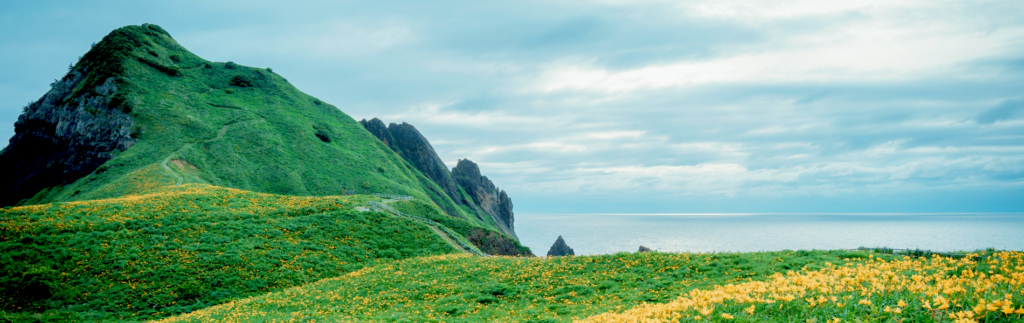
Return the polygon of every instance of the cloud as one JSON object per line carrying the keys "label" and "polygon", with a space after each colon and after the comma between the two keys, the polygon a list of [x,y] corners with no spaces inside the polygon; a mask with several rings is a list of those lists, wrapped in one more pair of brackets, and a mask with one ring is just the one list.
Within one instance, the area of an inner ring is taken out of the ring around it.
{"label": "cloud", "polygon": [[998,121],[1004,120],[1008,120],[1017,115],[1020,111],[1024,110],[1024,101],[1020,100],[1009,100],[978,115],[975,119],[975,121],[981,124],[992,124]]}
{"label": "cloud", "polygon": [[[946,77],[984,77],[985,75],[964,74],[955,65],[1004,54],[1004,43],[1024,37],[1024,29],[1018,28],[1004,30],[984,36],[971,33],[951,34],[939,33],[922,35],[906,26],[897,27],[905,30],[894,30],[888,26],[867,26],[845,37],[787,43],[774,50],[738,54],[710,59],[685,61],[620,71],[614,71],[595,65],[591,62],[557,64],[546,71],[538,82],[538,89],[542,91],[576,90],[618,92],[647,88],[680,87],[710,83],[785,83],[901,81],[942,75]],[[958,75],[948,75],[955,71]]]}

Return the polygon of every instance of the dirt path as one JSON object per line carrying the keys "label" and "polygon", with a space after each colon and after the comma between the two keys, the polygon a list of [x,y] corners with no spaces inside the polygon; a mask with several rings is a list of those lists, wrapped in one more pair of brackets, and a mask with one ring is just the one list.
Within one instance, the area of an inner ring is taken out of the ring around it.
{"label": "dirt path", "polygon": [[429,225],[428,226],[448,243],[454,247],[461,252],[468,254],[472,254],[471,252],[465,249],[457,243],[450,237],[441,230],[435,226]]}
{"label": "dirt path", "polygon": [[173,153],[169,155],[160,163],[160,166],[166,170],[167,172],[176,178],[176,181],[175,186],[180,186],[183,182],[183,177],[178,174],[170,168],[167,164],[171,158],[176,154],[174,153]]}
{"label": "dirt path", "polygon": [[[181,152],[191,147],[194,143],[186,143],[180,148],[168,155],[160,164],[163,169],[176,178],[175,186],[179,186],[184,182],[184,178],[176,172],[170,168],[167,164],[170,160],[176,156],[179,156]],[[227,124],[218,129],[217,135],[214,138],[197,142],[200,143],[207,143],[219,140],[225,136],[227,131],[230,126],[247,122],[260,121],[264,121],[266,120],[254,119],[249,120],[240,121]]]}

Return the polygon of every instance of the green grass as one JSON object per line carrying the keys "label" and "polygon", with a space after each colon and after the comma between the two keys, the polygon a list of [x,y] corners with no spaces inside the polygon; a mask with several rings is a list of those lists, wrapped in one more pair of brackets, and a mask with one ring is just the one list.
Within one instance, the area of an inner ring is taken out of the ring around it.
{"label": "green grass", "polygon": [[440,223],[464,237],[483,252],[490,254],[509,254],[532,255],[529,248],[521,245],[519,241],[502,233],[494,224],[481,221],[477,219],[458,219],[443,214],[439,208],[432,204],[416,200],[392,203],[394,207],[401,212],[420,216]]}
{"label": "green grass", "polygon": [[433,321],[460,322],[504,321],[511,322],[561,322],[614,310],[623,310],[646,302],[665,302],[689,290],[723,284],[762,279],[774,273],[819,267],[826,262],[841,263],[866,257],[866,253],[838,251],[693,254],[661,253],[621,253],[612,255],[556,258],[518,258],[498,257],[480,258],[457,255],[421,257],[374,266],[344,276],[223,305],[167,320],[171,322],[191,322],[302,321],[310,318],[319,321],[385,321],[408,322]]}
{"label": "green grass", "polygon": [[[381,193],[405,194],[461,212],[453,215],[472,221],[480,221],[473,210],[460,209],[430,181],[338,108],[299,91],[283,77],[266,68],[253,68],[230,62],[223,63],[207,61],[189,52],[157,25],[127,26],[114,31],[91,49],[73,69],[87,72],[85,80],[75,93],[87,93],[113,76],[119,89],[110,102],[110,108],[128,112],[134,123],[132,134],[137,143],[107,162],[92,173],[72,183],[44,190],[21,205],[99,199],[147,192],[133,188],[150,189],[178,181],[186,183],[202,183],[268,193],[305,196]],[[493,226],[493,220],[485,215],[480,226]],[[170,171],[157,175],[165,161]]]}
{"label": "green grass", "polygon": [[164,187],[155,193],[102,200],[0,208],[0,304],[2,310],[26,317],[36,314],[58,321],[130,320],[156,318],[192,311],[237,298],[260,294],[343,274],[371,265],[396,259],[457,252],[424,224],[381,213],[353,211],[354,207],[377,198],[369,196],[291,197],[192,184],[178,187]]}

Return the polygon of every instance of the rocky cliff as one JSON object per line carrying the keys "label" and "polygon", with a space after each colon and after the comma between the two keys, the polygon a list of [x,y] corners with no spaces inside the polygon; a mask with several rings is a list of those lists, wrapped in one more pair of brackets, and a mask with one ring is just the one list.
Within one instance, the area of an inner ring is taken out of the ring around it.
{"label": "rocky cliff", "polygon": [[[449,171],[428,141],[414,126],[404,122],[400,124],[392,123],[385,128],[381,120],[374,118],[370,120],[364,119],[360,121],[364,128],[401,156],[439,186],[456,204],[464,206],[472,210],[479,210],[492,218],[504,233],[517,238],[513,227],[514,218],[512,201],[505,192],[499,189],[486,177],[481,175],[478,165],[467,159],[459,160],[457,166]],[[460,192],[460,188],[468,195],[471,201],[467,201]],[[458,214],[453,210],[445,210],[451,215]]]}
{"label": "rocky cliff", "polygon": [[387,146],[393,150],[395,150],[394,144],[394,140],[386,125],[378,118],[374,118],[370,120],[363,119],[359,122],[365,129],[376,137],[381,141]]}
{"label": "rocky cliff", "polygon": [[476,204],[495,219],[501,227],[502,230],[511,235],[515,236],[513,228],[514,221],[513,206],[511,199],[507,196],[506,192],[497,188],[486,176],[481,175],[479,168],[477,164],[467,159],[460,159],[451,173],[455,180],[470,196]]}
{"label": "rocky cliff", "polygon": [[[438,194],[447,195],[457,206],[465,204],[456,184],[453,180],[449,171],[427,140],[415,127],[406,123],[398,124],[392,123],[386,127],[382,121],[377,118],[369,120],[364,119],[359,122],[364,128],[422,173],[431,181],[440,187]],[[453,216],[458,216],[459,212],[455,210],[453,205],[437,203],[445,212]]]}
{"label": "rocky cliff", "polygon": [[127,150],[137,141],[132,138],[133,120],[126,112],[130,112],[129,107],[116,96],[117,86],[114,77],[108,77],[103,83],[91,88],[86,88],[85,66],[68,73],[64,78],[54,83],[51,89],[43,97],[27,106],[15,125],[15,133],[0,156],[0,206],[13,205],[34,195],[44,189],[71,183],[92,172],[98,167],[115,156],[115,152]]}

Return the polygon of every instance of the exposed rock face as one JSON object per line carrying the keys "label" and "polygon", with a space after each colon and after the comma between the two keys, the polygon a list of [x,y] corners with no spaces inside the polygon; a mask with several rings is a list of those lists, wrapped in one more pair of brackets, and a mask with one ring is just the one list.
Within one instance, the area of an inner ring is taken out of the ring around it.
{"label": "exposed rock face", "polygon": [[478,165],[467,159],[460,159],[451,173],[457,183],[467,192],[477,205],[494,218],[504,232],[516,237],[513,229],[514,221],[513,205],[511,200],[504,191],[499,189],[485,176],[481,175]]}
{"label": "exposed rock face", "polygon": [[650,252],[653,250],[651,249],[646,247],[642,245],[640,247],[639,245],[638,253]]}
{"label": "exposed rock face", "polygon": [[128,106],[121,98],[115,99],[117,88],[113,76],[90,91],[74,89],[82,85],[85,78],[82,71],[74,70],[55,84],[43,97],[27,106],[15,125],[15,134],[10,140],[8,145],[0,154],[0,206],[13,205],[24,199],[29,198],[45,188],[71,183],[88,174],[113,157],[115,150],[126,150],[137,141],[132,138],[133,122],[122,106]]}
{"label": "exposed rock face", "polygon": [[[465,204],[456,184],[446,166],[436,153],[426,138],[413,126],[406,123],[398,124],[392,123],[386,127],[382,121],[377,118],[369,120],[364,119],[359,122],[363,127],[411,164],[429,179],[440,187],[442,191],[436,193],[446,195],[457,204]],[[438,203],[450,216],[459,214],[456,210],[446,207],[445,203]],[[427,185],[428,189],[433,188]]]}
{"label": "exposed rock face", "polygon": [[387,127],[379,118],[374,118],[368,121],[364,119],[359,122],[365,129],[375,136],[380,140],[387,146],[393,150],[395,150],[394,145],[393,147],[394,141]]}
{"label": "exposed rock face", "polygon": [[447,195],[457,204],[464,204],[462,197],[458,192],[458,188],[447,167],[434,150],[426,138],[413,126],[404,122],[400,124],[391,123],[387,128],[395,143],[389,146],[442,188]]}
{"label": "exposed rock face", "polygon": [[467,237],[471,242],[484,252],[491,255],[522,256],[535,256],[528,250],[522,250],[508,237],[491,230],[473,229]]}
{"label": "exposed rock face", "polygon": [[[493,218],[503,232],[513,237],[517,237],[514,231],[514,217],[512,201],[504,191],[499,189],[485,176],[481,175],[478,165],[467,159],[460,160],[455,168],[449,171],[427,140],[415,127],[407,123],[396,124],[392,123],[386,128],[381,120],[374,118],[370,120],[362,119],[360,124],[394,151],[419,170],[440,187],[456,204],[463,205],[473,209],[475,204],[485,213]],[[466,191],[474,203],[465,200],[459,192],[459,187]],[[454,210],[446,210],[450,215],[459,214]]]}
{"label": "exposed rock face", "polygon": [[567,245],[562,237],[563,236],[559,236],[549,250],[547,256],[551,257],[556,256],[560,256],[575,255],[574,250]]}

